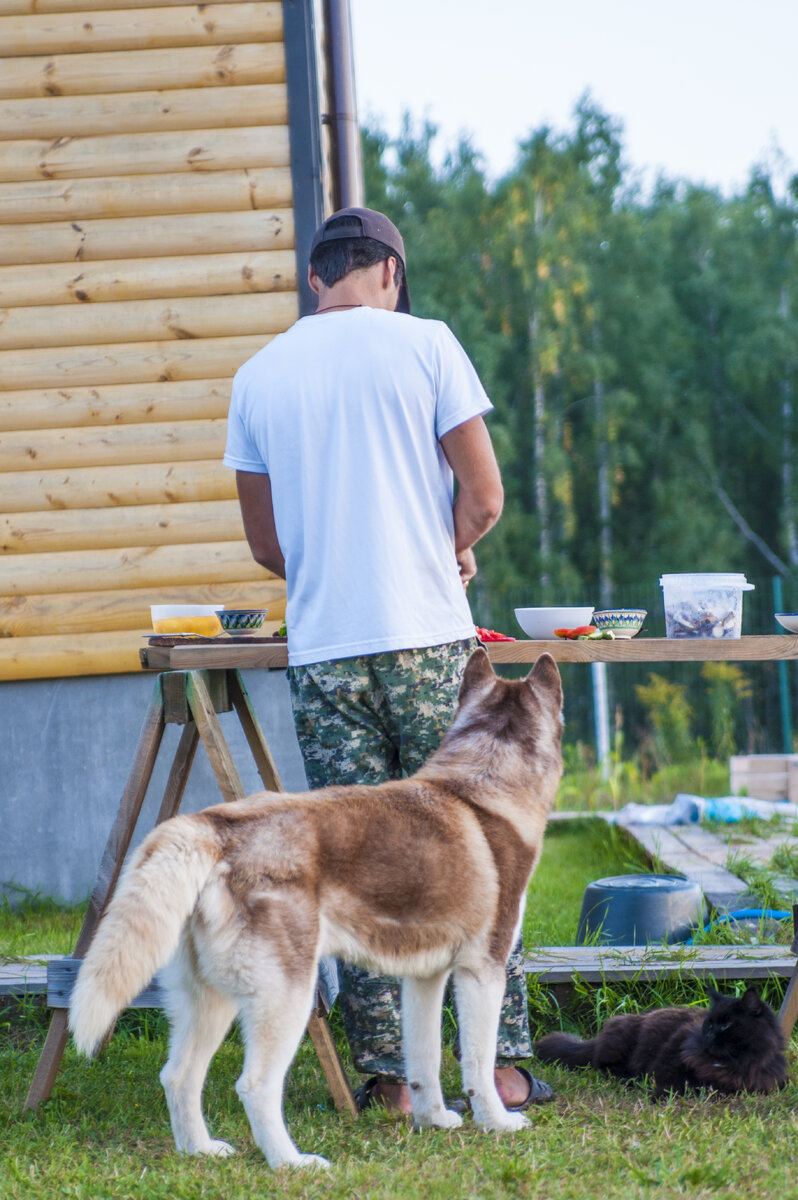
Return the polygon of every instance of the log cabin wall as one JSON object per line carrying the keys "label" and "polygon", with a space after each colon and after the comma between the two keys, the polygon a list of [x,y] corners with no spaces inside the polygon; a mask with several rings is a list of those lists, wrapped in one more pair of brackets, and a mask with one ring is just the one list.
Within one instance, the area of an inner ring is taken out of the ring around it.
{"label": "log cabin wall", "polygon": [[147,0],[0,0],[0,479],[0,679],[11,680],[138,671],[141,636],[149,630],[149,604],[184,601],[270,608],[271,628],[284,613],[284,585],[254,563],[244,538],[232,474],[221,465],[232,376],[239,365],[298,316],[296,265],[282,5],[271,0],[233,0],[196,6]]}

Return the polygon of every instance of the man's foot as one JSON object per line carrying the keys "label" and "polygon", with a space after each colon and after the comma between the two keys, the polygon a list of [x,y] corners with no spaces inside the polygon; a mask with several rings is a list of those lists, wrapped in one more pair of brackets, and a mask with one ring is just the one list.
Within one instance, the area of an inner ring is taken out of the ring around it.
{"label": "man's foot", "polygon": [[532,1105],[546,1103],[554,1099],[554,1095],[550,1086],[544,1082],[535,1078],[523,1067],[509,1066],[502,1068],[496,1068],[494,1076],[497,1090],[504,1106],[509,1111],[523,1111]]}
{"label": "man's foot", "polygon": [[411,1091],[404,1081],[386,1081],[373,1077],[360,1087],[355,1090],[354,1096],[359,1111],[375,1106],[381,1106],[391,1112],[403,1115],[412,1115]]}
{"label": "man's foot", "polygon": [[[522,1111],[534,1104],[546,1103],[554,1098],[552,1090],[548,1084],[536,1079],[523,1067],[510,1066],[496,1069],[493,1077],[500,1097],[507,1111]],[[410,1089],[405,1082],[380,1080],[374,1076],[354,1092],[359,1111],[378,1104],[395,1114],[412,1115],[412,1105]],[[458,1100],[446,1101],[448,1108],[458,1112],[465,1110],[465,1102]]]}

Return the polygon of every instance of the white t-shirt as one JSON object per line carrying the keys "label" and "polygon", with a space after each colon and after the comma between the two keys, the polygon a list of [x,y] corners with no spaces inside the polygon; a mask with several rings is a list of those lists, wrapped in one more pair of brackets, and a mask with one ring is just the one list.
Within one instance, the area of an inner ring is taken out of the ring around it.
{"label": "white t-shirt", "polygon": [[237,371],[233,386],[224,464],[240,471],[270,474],[277,537],[286,562],[289,662],[298,665],[400,649],[422,648],[474,636],[474,626],[455,559],[452,509],[453,477],[438,440],[453,428],[492,407],[469,359],[445,323],[367,307],[305,317],[267,345]]}

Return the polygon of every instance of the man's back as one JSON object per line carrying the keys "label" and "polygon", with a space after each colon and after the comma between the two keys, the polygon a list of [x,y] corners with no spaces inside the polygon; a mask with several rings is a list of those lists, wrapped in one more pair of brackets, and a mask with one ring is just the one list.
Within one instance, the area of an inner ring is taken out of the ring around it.
{"label": "man's back", "polygon": [[438,442],[449,430],[492,407],[468,359],[446,325],[364,306],[302,319],[242,367],[234,384],[226,463],[242,471],[269,472],[277,533],[286,563],[291,660],[294,665],[392,649],[428,646],[472,636],[473,624],[464,595],[453,548],[452,475]]}

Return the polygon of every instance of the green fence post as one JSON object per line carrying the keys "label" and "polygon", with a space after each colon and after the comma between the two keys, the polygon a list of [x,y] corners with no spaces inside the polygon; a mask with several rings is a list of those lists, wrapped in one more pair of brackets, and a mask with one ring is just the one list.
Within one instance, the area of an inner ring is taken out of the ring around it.
{"label": "green fence post", "polygon": [[[791,703],[788,672],[788,663],[782,660],[777,663],[783,752],[787,754],[793,753],[793,746],[791,716]],[[783,612],[783,594],[781,577],[777,576],[773,578],[773,594],[774,612]],[[775,628],[780,632],[781,628],[774,618]]]}

